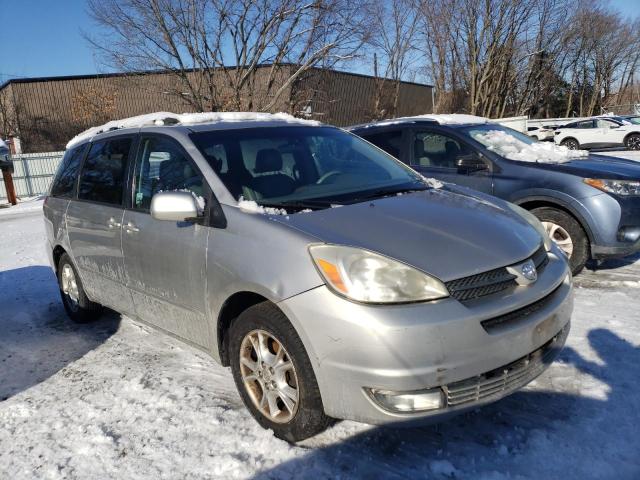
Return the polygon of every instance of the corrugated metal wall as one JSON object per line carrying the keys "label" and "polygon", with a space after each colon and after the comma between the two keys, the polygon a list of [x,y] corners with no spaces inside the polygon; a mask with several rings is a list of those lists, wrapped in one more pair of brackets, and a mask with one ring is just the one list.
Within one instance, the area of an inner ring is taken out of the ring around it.
{"label": "corrugated metal wall", "polygon": [[[101,76],[82,78],[45,79],[40,81],[18,81],[11,83],[0,92],[12,100],[18,122],[23,153],[62,150],[68,140],[84,129],[107,121],[157,111],[190,112],[195,110],[187,100],[176,95],[182,88],[174,75],[163,73],[154,73],[145,75],[113,76]],[[314,69],[285,91],[270,111],[283,111],[301,115],[301,108],[311,107],[313,117],[325,122],[342,126],[369,121],[372,117],[375,80],[371,77],[328,70]],[[250,97],[255,99],[253,110],[259,104],[264,105],[277,88],[284,83],[293,67],[285,65],[277,71],[270,90],[267,85],[271,66],[265,66],[259,70],[254,83],[246,87],[241,100],[248,106]],[[403,83],[400,88],[399,115],[409,115],[432,112],[431,87],[417,84]],[[218,101],[226,111],[233,100],[224,71],[215,71],[213,84],[218,85],[219,95]]]}
{"label": "corrugated metal wall", "polygon": [[[312,118],[328,123],[340,126],[346,126],[366,122],[376,118],[374,105],[376,92],[376,79],[372,77],[341,72],[314,69],[297,82],[292,93],[292,98],[295,102],[295,109],[298,114],[305,112],[305,107],[311,107],[310,112]],[[398,109],[394,116],[407,116],[432,113],[433,107],[432,86],[406,82],[401,82],[399,92]],[[392,82],[387,82],[385,87],[392,88]]]}

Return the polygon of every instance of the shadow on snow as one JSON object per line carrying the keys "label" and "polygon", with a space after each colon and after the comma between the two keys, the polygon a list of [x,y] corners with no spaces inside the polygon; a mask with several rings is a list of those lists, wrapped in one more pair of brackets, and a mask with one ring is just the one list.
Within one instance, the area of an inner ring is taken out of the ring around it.
{"label": "shadow on snow", "polygon": [[[640,478],[640,443],[635,432],[640,422],[640,396],[637,391],[637,380],[640,375],[640,350],[607,329],[593,329],[588,336],[589,342],[604,364],[587,361],[569,346],[563,350],[558,361],[567,364],[605,384],[606,400],[588,397],[580,390],[590,388],[572,373],[564,374],[557,368],[553,378],[547,372],[539,380],[552,391],[520,391],[496,403],[436,425],[410,428],[376,427],[351,437],[323,446],[321,435],[319,447],[309,447],[309,453],[256,475],[256,480],[294,478],[301,475],[316,480],[327,478],[504,478],[508,474],[520,478],[612,478],[623,479]],[[564,383],[566,387],[554,388],[556,382]],[[331,443],[332,432],[325,433]],[[541,473],[546,473],[547,477],[537,477]]]}
{"label": "shadow on snow", "polygon": [[69,364],[97,347],[117,331],[120,319],[118,315],[108,312],[98,323],[81,325],[75,324],[67,317],[59,297],[57,282],[51,268],[43,266],[29,266],[0,272],[0,402],[45,380]]}

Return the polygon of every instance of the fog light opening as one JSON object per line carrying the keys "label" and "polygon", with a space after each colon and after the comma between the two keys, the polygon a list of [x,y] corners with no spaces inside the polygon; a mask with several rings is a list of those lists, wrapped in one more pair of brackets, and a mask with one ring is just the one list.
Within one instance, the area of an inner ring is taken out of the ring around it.
{"label": "fog light opening", "polygon": [[440,388],[436,388],[425,390],[406,392],[396,392],[392,391],[375,389],[365,389],[372,400],[383,409],[395,413],[415,413],[439,409],[444,407],[444,393]]}
{"label": "fog light opening", "polygon": [[617,236],[618,241],[625,242],[634,243],[640,239],[640,227],[632,227],[624,226],[619,229]]}

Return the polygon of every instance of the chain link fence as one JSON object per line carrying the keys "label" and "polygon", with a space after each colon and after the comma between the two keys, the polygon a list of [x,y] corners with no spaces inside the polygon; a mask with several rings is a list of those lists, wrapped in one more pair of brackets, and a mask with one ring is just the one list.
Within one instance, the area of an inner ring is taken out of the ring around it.
{"label": "chain link fence", "polygon": [[[61,160],[64,152],[48,152],[46,153],[20,154],[11,156],[14,168],[13,179],[17,197],[31,197],[41,195],[47,192],[54,175]],[[0,200],[6,200],[7,196],[5,186],[0,174]]]}

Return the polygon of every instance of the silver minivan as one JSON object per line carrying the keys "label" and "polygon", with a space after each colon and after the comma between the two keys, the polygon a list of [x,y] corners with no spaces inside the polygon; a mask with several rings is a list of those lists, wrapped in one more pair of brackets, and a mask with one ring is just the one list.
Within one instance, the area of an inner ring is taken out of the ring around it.
{"label": "silver minivan", "polygon": [[231,370],[242,400],[259,423],[284,439],[295,442],[320,432],[335,419],[348,419],[375,424],[417,424],[438,420],[496,400],[524,386],[546,369],[566,341],[573,304],[571,275],[564,254],[550,241],[537,218],[510,203],[459,187],[428,180],[368,142],[340,129],[279,114],[157,114],[107,123],[71,140],[44,206],[49,258],[57,275],[65,310],[75,322],[95,320],[104,306],[159,329],[201,349]]}

